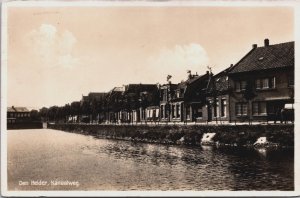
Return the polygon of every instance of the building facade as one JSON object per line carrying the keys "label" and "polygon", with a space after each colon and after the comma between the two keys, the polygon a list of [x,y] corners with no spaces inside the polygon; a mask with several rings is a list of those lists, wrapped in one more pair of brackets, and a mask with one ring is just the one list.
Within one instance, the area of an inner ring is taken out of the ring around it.
{"label": "building facade", "polygon": [[165,122],[169,122],[171,119],[171,110],[170,105],[172,97],[173,99],[174,92],[177,87],[177,85],[170,82],[161,86],[160,87],[160,121]]}
{"label": "building facade", "polygon": [[123,102],[121,107],[118,113],[119,116],[118,123],[132,123],[145,122],[150,121],[154,119],[154,117],[149,117],[150,114],[147,114],[147,108],[151,106],[151,112],[149,108],[148,110],[152,113],[154,107],[158,107],[159,103],[159,92],[158,85],[156,84],[129,84],[124,86],[124,92],[122,98]]}
{"label": "building facade", "polygon": [[25,107],[17,107],[11,106],[13,107],[7,107],[7,123],[10,124],[22,122],[30,120],[30,111]]}
{"label": "building facade", "polygon": [[229,81],[230,85],[233,89],[230,99],[230,112],[232,121],[242,122],[249,121],[276,121],[283,118],[284,110],[285,106],[294,103],[294,42],[280,43],[281,44],[270,45],[268,39],[265,39],[264,46],[260,47],[253,45],[253,49],[235,65],[233,69],[229,73]]}
{"label": "building facade", "polygon": [[207,92],[207,99],[206,97],[207,102],[206,106],[207,108],[206,113],[207,111],[207,122],[224,123],[228,123],[231,121],[230,106],[230,99],[232,91],[232,90],[229,84],[229,77],[228,75],[229,71],[233,68],[233,64],[230,67],[213,76]]}
{"label": "building facade", "polygon": [[206,95],[208,88],[212,75],[212,74],[208,72],[202,76],[189,74],[188,79],[178,84],[174,91],[174,93],[170,101],[170,113],[171,111],[170,121],[175,122],[203,122],[207,121],[207,116],[206,99]]}

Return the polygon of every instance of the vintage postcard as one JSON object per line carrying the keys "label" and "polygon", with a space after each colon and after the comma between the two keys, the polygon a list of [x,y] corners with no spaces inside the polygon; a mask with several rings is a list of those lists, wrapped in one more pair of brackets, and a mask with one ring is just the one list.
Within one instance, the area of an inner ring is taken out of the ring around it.
{"label": "vintage postcard", "polygon": [[2,3],[1,32],[1,196],[233,196],[292,196],[299,195],[298,157],[299,141],[297,130],[298,95],[296,89],[299,80],[297,67],[299,51],[299,6],[298,2],[232,1],[90,1],[8,1]]}

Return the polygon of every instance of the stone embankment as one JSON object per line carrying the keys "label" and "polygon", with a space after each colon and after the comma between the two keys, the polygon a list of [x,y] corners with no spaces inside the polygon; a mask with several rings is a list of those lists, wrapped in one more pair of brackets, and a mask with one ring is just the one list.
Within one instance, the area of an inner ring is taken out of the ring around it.
{"label": "stone embankment", "polygon": [[48,128],[70,132],[91,135],[101,138],[125,140],[153,143],[170,144],[200,145],[202,140],[212,137],[210,141],[204,142],[211,145],[224,146],[254,146],[258,139],[262,137],[268,141],[261,146],[270,147],[268,146],[277,147],[294,147],[294,124],[280,125],[282,124],[274,125],[100,125],[78,124],[48,124]]}
{"label": "stone embankment", "polygon": [[43,123],[41,122],[22,122],[20,123],[7,123],[7,129],[10,130],[26,129],[42,129],[43,127]]}

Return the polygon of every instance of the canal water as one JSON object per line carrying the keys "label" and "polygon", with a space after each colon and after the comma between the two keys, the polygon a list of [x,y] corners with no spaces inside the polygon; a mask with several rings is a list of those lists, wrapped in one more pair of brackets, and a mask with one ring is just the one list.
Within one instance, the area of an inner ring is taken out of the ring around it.
{"label": "canal water", "polygon": [[48,129],[37,129],[33,130],[8,130],[8,190],[194,190],[198,191],[207,190],[294,190],[294,155],[292,150],[276,150],[272,151],[234,148],[228,149],[218,149],[211,147],[199,147],[137,143],[126,141],[99,139],[89,136]]}

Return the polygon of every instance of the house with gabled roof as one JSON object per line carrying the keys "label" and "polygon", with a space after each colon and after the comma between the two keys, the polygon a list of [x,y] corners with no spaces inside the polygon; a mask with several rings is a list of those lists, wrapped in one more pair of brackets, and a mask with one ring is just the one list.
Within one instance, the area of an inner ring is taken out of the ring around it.
{"label": "house with gabled roof", "polygon": [[251,50],[237,63],[233,67],[229,72],[229,85],[233,90],[230,99],[230,112],[231,120],[239,122],[248,121],[267,121],[280,119],[281,114],[287,104],[294,104],[294,42],[289,42],[271,45],[270,44],[268,39],[264,39],[264,46],[258,47],[255,43]]}
{"label": "house with gabled roof", "polygon": [[[124,101],[121,115],[122,121],[122,122],[133,123],[140,122],[155,121],[159,118],[157,118],[158,113],[157,112],[159,108],[159,89],[157,84],[143,84],[139,83],[141,84],[131,84],[125,85],[124,89],[125,89],[123,96],[124,96]],[[148,110],[145,109],[148,108]]]}
{"label": "house with gabled roof", "polygon": [[171,118],[171,111],[170,104],[171,100],[174,95],[174,91],[177,87],[177,84],[174,84],[169,81],[167,84],[165,84],[161,85],[159,91],[160,91],[159,96],[160,94],[160,121],[163,122],[169,122]]}
{"label": "house with gabled roof", "polygon": [[200,76],[197,74],[193,75],[189,73],[188,79],[178,84],[174,91],[174,93],[170,101],[170,105],[171,113],[170,121],[177,122],[201,122],[207,119],[205,115],[207,115],[206,109],[205,104],[206,106],[206,93],[211,76],[210,72],[206,72],[206,74]]}
{"label": "house with gabled roof", "polygon": [[230,122],[231,120],[229,108],[229,103],[232,90],[230,86],[229,85],[229,75],[228,77],[229,72],[233,69],[233,64],[231,64],[231,66],[220,72],[212,77],[207,90],[206,95],[207,105],[206,103],[207,111],[207,122],[226,123]]}

